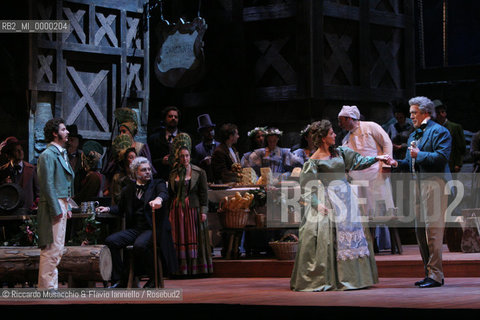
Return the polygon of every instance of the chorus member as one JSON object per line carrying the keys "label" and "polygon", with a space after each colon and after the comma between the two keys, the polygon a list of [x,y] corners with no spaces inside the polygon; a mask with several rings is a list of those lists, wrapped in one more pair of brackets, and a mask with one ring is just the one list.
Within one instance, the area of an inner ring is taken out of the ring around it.
{"label": "chorus member", "polygon": [[311,156],[316,150],[316,149],[313,143],[312,135],[310,129],[310,124],[309,124],[300,132],[301,138],[300,147],[292,152],[292,153],[300,159],[301,159],[301,164],[305,163]]}
{"label": "chorus member", "polygon": [[278,144],[283,132],[276,128],[272,127],[267,129],[266,134],[266,147],[254,150],[249,158],[250,166],[256,170],[258,176],[260,173],[260,168],[269,167],[274,175],[292,171],[295,166],[300,166],[301,160],[291,152],[289,148],[281,148]]}
{"label": "chorus member", "polygon": [[240,163],[240,159],[239,154],[235,146],[239,138],[238,129],[235,124],[227,123],[220,126],[219,135],[220,145],[215,150],[212,156],[212,164],[215,182],[216,183],[223,183],[238,182],[238,175],[232,168],[233,164]]}
{"label": "chorus member", "polygon": [[212,165],[212,157],[213,153],[216,147],[221,143],[215,140],[215,130],[216,124],[212,123],[209,114],[202,114],[197,117],[198,126],[197,130],[201,136],[202,141],[195,146],[192,158],[192,162],[196,164],[206,172],[207,176],[207,181],[213,183],[214,179]]}
{"label": "chorus member", "polygon": [[39,187],[38,183],[37,170],[35,166],[25,161],[23,148],[21,143],[16,137],[10,137],[5,140],[4,146],[1,150],[1,154],[6,156],[7,163],[0,167],[0,183],[14,183],[20,186],[23,191],[23,208],[30,210],[37,208],[39,197]]}
{"label": "chorus member", "polygon": [[112,201],[112,204],[117,204],[120,202],[121,192],[124,187],[129,184],[135,182],[135,174],[131,171],[130,166],[133,161],[137,156],[136,150],[130,146],[129,148],[123,149],[118,152],[119,169],[117,173],[114,174],[110,188],[110,193]]}
{"label": "chorus member", "polygon": [[[393,157],[393,148],[392,143],[388,135],[382,127],[376,123],[371,121],[360,121],[360,112],[357,106],[343,106],[338,115],[339,126],[348,132],[344,138],[341,145],[348,147],[364,156],[374,156],[386,154]],[[348,173],[353,180],[364,181],[368,181],[368,186],[364,187],[359,187],[359,193],[361,197],[366,199],[365,213],[370,216],[384,216],[395,207],[393,200],[393,194],[390,179],[390,168],[385,166],[381,163],[377,163],[363,170]],[[377,226],[375,231],[377,235],[377,240],[378,250],[391,248],[389,231],[386,226]]]}
{"label": "chorus member", "polygon": [[254,129],[250,130],[247,134],[247,135],[249,139],[250,147],[250,151],[244,153],[242,157],[241,162],[242,167],[250,167],[249,157],[254,150],[265,147],[265,138],[267,127],[255,127]]}
{"label": "chorus member", "polygon": [[208,209],[208,190],[207,179],[205,171],[199,167],[191,164],[190,159],[191,139],[187,134],[181,133],[174,139],[173,146],[175,160],[168,184],[169,194],[171,201],[169,217],[172,228],[172,234],[179,266],[178,274],[183,275],[189,275],[212,274],[213,268],[210,241],[209,242],[207,215]]}
{"label": "chorus member", "polygon": [[82,169],[81,157],[83,153],[82,147],[83,143],[83,137],[78,132],[78,128],[76,124],[66,126],[69,133],[68,140],[66,146],[70,164],[75,174],[74,187],[75,192],[79,192],[81,185],[82,181],[87,173]]}
{"label": "chorus member", "polygon": [[407,121],[409,114],[407,107],[403,108],[403,106],[398,106],[394,111],[394,115],[396,122],[392,124],[388,127],[386,131],[390,138],[392,142],[393,150],[393,155],[394,159],[404,159],[407,151],[408,146],[407,143],[409,135],[415,130],[411,121]]}
{"label": "chorus member", "polygon": [[[102,173],[106,179],[106,183],[104,196],[111,196],[110,191],[110,185],[115,174],[120,170],[117,156],[118,152],[115,147],[116,139],[127,138],[121,141],[129,140],[131,144],[127,147],[131,147],[135,148],[137,155],[144,157],[151,161],[151,152],[148,144],[136,140],[135,138],[138,132],[138,125],[139,127],[136,111],[131,108],[124,107],[115,109],[114,113],[116,121],[118,124],[118,134],[114,139],[103,166]],[[154,174],[156,173],[155,168],[152,168]]]}
{"label": "chorus member", "polygon": [[460,124],[450,121],[447,117],[447,107],[442,101],[438,100],[434,100],[435,109],[436,115],[435,121],[449,130],[452,139],[451,154],[450,152],[449,166],[450,172],[455,173],[460,172],[463,165],[463,161],[466,150],[466,142],[463,128]]}
{"label": "chorus member", "polygon": [[[138,126],[139,126],[136,112],[130,108],[119,108],[115,110],[115,116],[119,124],[119,135],[126,135],[131,137],[132,141],[131,147],[135,148],[136,152],[138,156],[146,158],[151,162],[151,154],[149,146],[147,143],[143,143],[135,140],[135,138],[138,132]],[[155,175],[155,169],[154,171],[152,167],[152,171]]]}
{"label": "chorus member", "polygon": [[80,188],[73,198],[78,205],[82,202],[94,200],[102,195],[102,186],[104,182],[104,177],[99,171],[99,164],[104,152],[102,145],[96,141],[90,140],[85,143],[83,147],[83,151],[81,155],[81,164],[84,172],[86,173],[81,180]]}
{"label": "chorus member", "polygon": [[153,133],[148,138],[148,144],[152,151],[152,162],[153,166],[157,172],[157,176],[167,182],[172,164],[169,158],[171,151],[171,147],[173,140],[177,134],[181,132],[178,127],[181,114],[179,109],[174,106],[167,106],[162,110],[163,120],[163,125],[161,126]]}

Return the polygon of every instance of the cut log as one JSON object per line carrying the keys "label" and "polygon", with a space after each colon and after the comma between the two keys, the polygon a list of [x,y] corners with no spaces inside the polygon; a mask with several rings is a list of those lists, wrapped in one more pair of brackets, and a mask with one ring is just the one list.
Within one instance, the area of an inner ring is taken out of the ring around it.
{"label": "cut log", "polygon": [[[106,281],[110,280],[112,265],[110,250],[104,245],[93,245],[89,246],[66,246],[60,263],[58,268],[59,272],[59,279],[62,281],[73,279],[77,281]],[[40,251],[37,247],[0,247],[0,281],[12,282],[17,281],[23,282],[28,281],[36,282],[38,278],[38,274]]]}

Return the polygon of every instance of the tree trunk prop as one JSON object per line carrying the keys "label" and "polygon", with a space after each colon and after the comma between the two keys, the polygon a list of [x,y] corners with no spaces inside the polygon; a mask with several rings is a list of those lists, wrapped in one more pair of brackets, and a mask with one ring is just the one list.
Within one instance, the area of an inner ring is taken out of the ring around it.
{"label": "tree trunk prop", "polygon": [[[90,246],[66,246],[60,263],[58,267],[59,273],[59,279],[63,281],[67,280],[82,281],[106,281],[110,280],[112,266],[111,253],[107,246],[103,245],[92,245]],[[36,247],[15,247],[0,247],[0,281],[13,282],[36,282],[38,278],[39,259],[40,255],[40,249]]]}

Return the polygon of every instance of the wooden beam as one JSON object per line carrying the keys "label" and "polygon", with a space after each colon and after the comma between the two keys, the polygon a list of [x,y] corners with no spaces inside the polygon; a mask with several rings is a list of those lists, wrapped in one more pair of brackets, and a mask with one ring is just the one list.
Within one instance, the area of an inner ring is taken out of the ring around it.
{"label": "wooden beam", "polygon": [[[143,40],[143,44],[142,48],[145,49],[143,64],[144,68],[143,69],[144,75],[143,73],[144,93],[144,97],[140,112],[140,119],[141,125],[145,127],[145,131],[147,129],[148,121],[149,110],[150,88],[150,57],[149,53],[150,43],[149,38],[150,40],[150,25],[146,25],[145,32],[139,32]],[[141,22],[137,28],[142,28],[143,26]],[[148,19],[145,23],[149,23]],[[129,54],[130,56],[133,54]]]}
{"label": "wooden beam", "polygon": [[288,1],[285,3],[271,4],[271,5],[252,7],[245,7],[243,10],[243,20],[246,22],[259,21],[261,20],[276,19],[296,17],[297,7],[296,1]]}
{"label": "wooden beam", "polygon": [[388,12],[370,9],[368,1],[360,1],[360,7],[348,6],[342,5],[327,1],[323,1],[324,11],[325,16],[327,16],[341,19],[358,21],[361,19],[361,15],[365,15],[365,13],[361,13],[361,10],[365,10],[369,12],[369,22],[376,24],[401,28],[405,27],[406,20],[406,16],[401,14],[396,14]]}
{"label": "wooden beam", "polygon": [[97,12],[96,15],[101,25],[95,34],[93,45],[98,46],[103,38],[106,37],[110,40],[109,41],[114,48],[119,47],[118,42],[119,42],[111,26],[113,23],[114,25],[117,15],[113,14],[106,16],[101,12]]}
{"label": "wooden beam", "polygon": [[325,1],[307,0],[305,5],[308,6],[306,14],[308,14],[309,27],[310,37],[309,35],[310,48],[309,57],[310,61],[309,76],[309,90],[310,92],[308,96],[313,99],[317,99],[320,97],[323,90],[325,72],[324,63],[325,58],[324,53],[325,42],[324,37],[324,25],[325,21],[324,16],[324,9]]}
{"label": "wooden beam", "polygon": [[96,102],[93,98],[94,94],[109,72],[108,70],[102,70],[98,73],[90,84],[86,86],[74,67],[69,66],[67,69],[69,73],[73,80],[72,84],[74,84],[79,90],[82,96],[77,102],[77,103],[70,112],[66,121],[68,123],[74,123],[76,119],[80,113],[84,108],[87,103],[90,109],[93,113],[104,131],[109,131],[109,125],[102,113],[99,109]]}
{"label": "wooden beam", "polygon": [[111,136],[111,132],[104,132],[85,130],[78,130],[79,134],[85,139],[87,139],[110,140]]}
{"label": "wooden beam", "polygon": [[360,53],[358,69],[359,69],[360,86],[366,90],[372,86],[371,75],[372,62],[371,55],[371,50],[370,48],[372,39],[371,38],[370,12],[369,7],[369,1],[360,1],[360,10],[359,33],[359,55]]}
{"label": "wooden beam", "polygon": [[[57,34],[55,38],[56,38],[55,45],[57,65],[57,86],[59,91],[55,92],[54,100],[52,103],[55,107],[55,116],[60,116],[65,119],[64,112],[63,104],[64,86],[66,74],[66,61],[63,56],[62,47],[64,39],[61,35]],[[57,0],[56,11],[56,15],[57,19],[63,19],[63,0]]]}
{"label": "wooden beam", "polygon": [[64,12],[67,17],[69,21],[71,26],[70,31],[70,33],[65,35],[64,40],[66,40],[70,34],[76,34],[81,43],[86,44],[87,42],[86,36],[82,25],[80,25],[79,20],[85,15],[86,11],[80,9],[74,13],[69,7],[64,7]]}
{"label": "wooden beam", "polygon": [[[126,97],[128,96],[127,88],[128,84],[127,79],[127,70],[128,66],[127,55],[127,49],[126,44],[123,40],[120,48],[120,86],[118,94],[119,94],[119,99],[118,101],[121,105],[114,106],[114,108],[125,107],[127,106],[127,101]],[[120,14],[120,38],[125,39],[127,33],[126,16],[126,11],[121,9]]]}
{"label": "wooden beam", "polygon": [[395,98],[405,98],[405,90],[398,90],[378,88],[366,88],[355,86],[340,86],[328,85],[323,87],[322,99],[332,100],[353,101],[358,101],[383,102],[390,101]]}
{"label": "wooden beam", "polygon": [[59,87],[59,85],[55,83],[55,84],[46,83],[42,82],[37,84],[37,89],[38,91],[57,92],[63,92],[63,88]]}
{"label": "wooden beam", "polygon": [[53,78],[53,73],[51,67],[53,60],[53,56],[51,55],[45,55],[39,54],[37,57],[40,66],[37,70],[37,77],[36,81],[40,84],[42,79],[45,75],[47,79],[47,83],[52,84],[53,84],[54,79]]}
{"label": "wooden beam", "polygon": [[405,23],[405,28],[403,33],[404,39],[404,43],[403,54],[404,58],[403,73],[404,84],[405,90],[407,97],[413,97],[415,94],[415,85],[416,69],[415,56],[416,58],[415,49],[415,21],[414,17],[415,15],[414,4],[414,0],[404,0],[404,10],[406,18]]}
{"label": "wooden beam", "polygon": [[356,21],[360,20],[360,8],[351,6],[340,5],[332,2],[327,1],[323,1],[323,8],[324,16],[332,17],[349,20],[356,20]]}
{"label": "wooden beam", "polygon": [[407,17],[406,15],[398,14],[374,10],[369,10],[370,18],[370,23],[387,26],[399,28],[403,28],[402,29],[406,27],[406,23]]}
{"label": "wooden beam", "polygon": [[258,60],[255,67],[255,77],[257,82],[261,80],[265,73],[270,67],[274,68],[286,84],[296,84],[296,72],[280,53],[281,50],[290,39],[290,37],[284,37],[286,38],[276,39],[272,41],[264,40],[255,42],[255,44],[262,54],[262,55]]}
{"label": "wooden beam", "polygon": [[[112,55],[121,56],[124,49],[120,48],[97,46],[88,45],[73,43],[67,43],[69,42],[63,44],[63,50],[68,51],[73,51],[83,53],[90,53],[99,54]],[[144,50],[137,49],[135,52],[135,57],[140,58],[144,58]],[[126,55],[128,52],[128,56],[132,56],[134,52],[133,53],[133,49],[128,49],[130,50],[126,50]],[[42,47],[53,47],[50,45],[46,42],[42,42]]]}
{"label": "wooden beam", "polygon": [[255,90],[255,94],[259,102],[260,101],[276,101],[293,100],[303,98],[298,96],[297,87],[296,85],[285,85],[287,86],[272,87],[268,87],[258,88]]}
{"label": "wooden beam", "polygon": [[136,12],[141,13],[143,9],[143,4],[146,0],[131,1],[133,0],[104,0],[100,1],[90,0],[67,0],[69,2],[87,5],[96,4],[97,6],[106,7],[104,8],[123,10]]}

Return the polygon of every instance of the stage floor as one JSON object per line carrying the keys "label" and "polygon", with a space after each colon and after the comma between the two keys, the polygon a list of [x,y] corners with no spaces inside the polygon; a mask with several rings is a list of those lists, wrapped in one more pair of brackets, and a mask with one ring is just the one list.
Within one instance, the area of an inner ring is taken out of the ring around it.
{"label": "stage floor", "polygon": [[[446,276],[444,287],[423,289],[415,287],[414,282],[422,278],[421,276],[408,277],[404,276],[388,277],[380,277],[379,283],[367,289],[337,292],[292,292],[289,287],[289,276],[282,277],[276,276],[263,277],[253,276],[219,277],[214,276],[191,279],[165,279],[165,289],[181,289],[183,299],[175,301],[156,300],[152,301],[126,300],[118,301],[98,298],[73,300],[0,301],[2,310],[19,311],[55,309],[82,313],[107,311],[113,313],[128,309],[132,311],[170,311],[184,315],[207,315],[209,319],[234,315],[248,316],[271,315],[289,316],[308,315],[312,312],[322,312],[340,315],[354,314],[371,317],[375,315],[392,315],[405,314],[430,316],[434,313],[441,315],[458,315],[465,312],[469,313],[480,309],[480,277],[466,274]],[[421,266],[416,246],[407,246],[403,255],[377,254],[377,264],[405,265],[408,261]],[[471,254],[444,252],[444,263],[448,265],[452,263],[478,266],[480,259],[480,253]],[[263,265],[276,264],[277,260],[263,260]],[[253,260],[235,260],[237,264],[244,265]],[[103,288],[103,283],[97,283],[97,288]],[[281,262],[287,265],[293,262]]]}
{"label": "stage floor", "polygon": [[181,289],[183,297],[181,301],[117,301],[97,299],[82,300],[40,300],[9,303],[1,302],[2,310],[16,311],[63,309],[82,313],[83,311],[98,312],[106,311],[111,312],[123,310],[140,311],[169,311],[189,314],[193,312],[203,315],[209,315],[215,310],[225,312],[230,315],[298,315],[312,312],[333,312],[339,315],[353,313],[364,316],[407,314],[448,314],[455,311],[455,315],[480,309],[480,278],[446,278],[444,287],[424,289],[416,288],[413,283],[419,278],[381,278],[378,284],[367,289],[337,292],[294,292],[289,289],[289,278],[204,278],[200,279],[165,280],[165,289]]}

